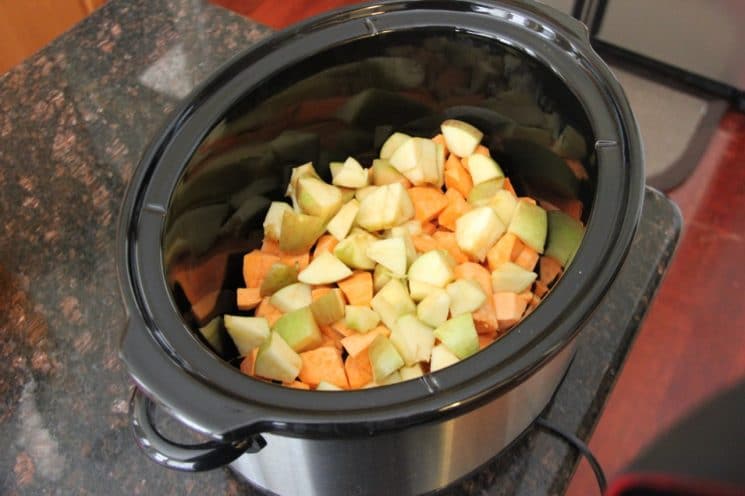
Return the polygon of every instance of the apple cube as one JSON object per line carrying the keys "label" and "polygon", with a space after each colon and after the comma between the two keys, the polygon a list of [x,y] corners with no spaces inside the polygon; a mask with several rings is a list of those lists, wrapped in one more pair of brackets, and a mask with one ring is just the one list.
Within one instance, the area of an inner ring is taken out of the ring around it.
{"label": "apple cube", "polygon": [[403,242],[405,247],[406,263],[407,268],[418,256],[415,246],[411,237],[412,235],[409,228],[410,225],[415,224],[421,233],[421,226],[419,221],[410,221],[401,226],[397,226],[391,229],[389,235],[390,238],[400,238]]}
{"label": "apple cube", "polygon": [[492,284],[492,288],[494,292],[507,292],[520,293],[530,288],[537,277],[535,272],[529,271],[518,265],[512,262],[505,262],[496,267],[491,276]]}
{"label": "apple cube", "polygon": [[415,213],[413,204],[404,186],[398,183],[381,186],[368,195],[360,202],[359,211],[356,217],[356,221],[359,226],[369,231],[375,231],[387,229],[403,223],[413,218]]}
{"label": "apple cube", "polygon": [[355,191],[355,199],[356,199],[361,202],[362,200],[370,194],[377,190],[378,186],[367,186],[360,188]]}
{"label": "apple cube", "polygon": [[413,315],[409,314],[400,317],[397,321],[396,325],[392,330],[389,338],[391,342],[396,348],[407,365],[411,365],[418,362],[428,362],[435,342],[435,337],[432,329],[423,323]]}
{"label": "apple cube", "polygon": [[[329,169],[331,173],[332,177],[332,182],[334,177],[340,172],[344,165],[344,162],[339,162],[333,161],[329,163]],[[350,188],[346,188],[344,189],[348,189]],[[353,192],[353,189],[349,189],[352,190]]]}
{"label": "apple cube", "polygon": [[374,159],[371,169],[372,177],[372,183],[377,186],[381,186],[398,182],[405,184],[409,183],[408,179],[402,174],[385,159]]}
{"label": "apple cube", "polygon": [[474,206],[484,206],[489,204],[498,191],[502,190],[503,188],[504,179],[498,178],[483,182],[474,186],[469,193],[467,199],[468,203]]}
{"label": "apple cube", "polygon": [[397,231],[397,229],[404,229],[410,236],[414,236],[418,235],[422,233],[422,226],[420,221],[416,220],[410,220],[401,224],[401,225],[391,229],[391,234],[396,236],[400,235],[396,233],[404,231]]}
{"label": "apple cube", "polygon": [[473,126],[463,121],[452,119],[448,119],[441,124],[441,130],[446,146],[451,152],[460,157],[468,157],[473,154],[483,137],[483,133]]}
{"label": "apple cube", "polygon": [[377,386],[382,386],[395,384],[401,382],[402,378],[399,371],[396,371],[389,375],[379,382],[374,384]]}
{"label": "apple cube", "polygon": [[345,301],[341,289],[333,289],[320,297],[311,303],[310,307],[316,322],[320,325],[330,325],[345,317]]}
{"label": "apple cube", "polygon": [[402,238],[393,237],[388,239],[377,240],[369,244],[366,252],[367,256],[379,264],[390,270],[395,276],[402,277],[406,275],[407,261],[407,254],[405,240]]}
{"label": "apple cube", "polygon": [[385,325],[390,329],[394,327],[398,318],[403,315],[416,312],[416,307],[403,284],[400,280],[393,278],[378,291],[371,301],[371,308],[376,311]]}
{"label": "apple cube", "polygon": [[268,322],[265,318],[257,317],[250,317],[227,315],[224,316],[224,323],[227,331],[237,348],[240,356],[246,356],[254,349],[260,346],[270,335],[270,330]]}
{"label": "apple cube", "polygon": [[260,289],[260,296],[270,296],[280,289],[298,281],[298,272],[296,267],[284,264],[285,263],[275,263],[268,270],[262,282]]}
{"label": "apple cube", "polygon": [[332,169],[333,182],[334,185],[351,188],[360,188],[368,185],[369,178],[367,169],[363,168],[359,162],[352,157],[348,157],[341,168],[336,169],[336,175]]}
{"label": "apple cube", "polygon": [[267,238],[273,240],[278,241],[280,238],[283,219],[285,212],[294,213],[291,206],[283,202],[272,202],[268,210],[263,223],[264,233]]}
{"label": "apple cube", "polygon": [[485,206],[476,208],[466,213],[456,220],[456,242],[462,251],[479,261],[483,261],[488,251],[496,242],[504,232],[505,227],[496,214],[491,208]]}
{"label": "apple cube", "polygon": [[367,249],[372,242],[377,241],[378,238],[363,230],[354,228],[348,236],[338,243],[334,249],[334,255],[341,261],[349,267],[357,269],[368,270],[374,269],[376,262],[367,256]]}
{"label": "apple cube", "polygon": [[450,297],[447,291],[440,289],[431,292],[424,298],[420,302],[417,307],[417,317],[426,324],[434,328],[442,324],[447,320],[451,301]]}
{"label": "apple cube", "polygon": [[376,327],[380,321],[380,317],[378,313],[366,306],[354,305],[346,305],[345,310],[345,322],[348,327],[359,332],[365,333]]}
{"label": "apple cube", "polygon": [[296,211],[300,211],[297,199],[298,189],[298,185],[300,178],[309,177],[319,178],[319,177],[311,162],[307,163],[293,168],[292,171],[290,180],[285,195],[290,197],[292,202],[293,208]]}
{"label": "apple cube", "polygon": [[517,197],[510,191],[503,189],[499,189],[488,202],[488,206],[492,208],[505,226],[509,225],[518,202]]}
{"label": "apple cube", "polygon": [[433,372],[445,368],[458,362],[460,359],[454,354],[443,344],[438,344],[433,348],[430,363],[430,371]]}
{"label": "apple cube", "polygon": [[271,332],[269,336],[259,348],[256,357],[254,367],[254,371],[257,376],[286,383],[293,382],[298,375],[302,366],[302,360],[298,353],[292,349],[284,339],[276,332]]}
{"label": "apple cube", "polygon": [[403,366],[404,366],[404,361],[393,344],[391,343],[389,339],[382,335],[378,335],[368,348],[368,353],[372,368],[373,380],[378,384]]}
{"label": "apple cube", "polygon": [[539,253],[543,253],[547,234],[547,215],[545,210],[539,206],[525,200],[519,200],[514,212],[507,231],[512,233],[519,237],[524,243],[534,249]]}
{"label": "apple cube", "polygon": [[496,162],[492,158],[479,154],[474,154],[468,157],[467,166],[469,172],[475,185],[491,180],[504,177],[504,173]]}
{"label": "apple cube", "polygon": [[273,294],[269,301],[271,305],[283,312],[290,312],[309,305],[312,301],[311,292],[311,288],[308,284],[300,283],[294,283],[283,288]]}
{"label": "apple cube", "polygon": [[450,299],[450,311],[451,315],[456,316],[465,313],[475,312],[486,301],[486,296],[480,286],[476,281],[463,279],[459,279],[448,285],[446,289]]}
{"label": "apple cube", "polygon": [[584,235],[584,227],[581,222],[560,211],[552,211],[547,213],[548,221],[548,236],[545,254],[557,260],[564,268],[570,263],[577,251]]}
{"label": "apple cube", "polygon": [[359,201],[353,198],[343,205],[333,218],[327,223],[326,230],[338,240],[341,241],[347,236],[353,224],[359,209]]}
{"label": "apple cube", "polygon": [[391,271],[382,265],[378,264],[375,267],[373,274],[373,283],[374,291],[377,292],[381,289],[394,277]]}
{"label": "apple cube", "polygon": [[311,285],[320,285],[333,283],[346,278],[352,275],[352,271],[342,262],[336,257],[328,252],[323,252],[312,260],[309,265],[298,274],[298,280],[303,283]]}
{"label": "apple cube", "polygon": [[282,225],[279,238],[279,244],[280,250],[288,254],[301,254],[307,252],[317,240],[325,232],[325,222],[323,218],[304,214],[298,214],[291,211],[284,211],[283,216]]}
{"label": "apple cube", "polygon": [[454,262],[448,253],[443,250],[432,250],[421,255],[412,263],[408,273],[409,281],[416,281],[438,287],[443,288],[454,279]]}
{"label": "apple cube", "polygon": [[414,363],[413,365],[409,366],[402,367],[399,371],[400,376],[402,381],[404,381],[418,378],[423,376],[424,372],[420,363]]}
{"label": "apple cube", "polygon": [[411,138],[409,135],[400,132],[396,132],[389,136],[386,140],[381,147],[380,156],[381,159],[389,159],[400,146]]}
{"label": "apple cube", "polygon": [[299,353],[320,346],[323,341],[323,336],[313,316],[310,306],[305,307],[292,311],[281,316],[274,324],[272,330],[279,334],[286,343],[295,351]]}
{"label": "apple cube", "polygon": [[437,286],[419,281],[409,279],[408,284],[409,293],[411,297],[415,302],[419,302],[423,300],[432,293],[442,289],[438,286]]}
{"label": "apple cube", "polygon": [[475,353],[479,350],[479,341],[477,333],[471,313],[466,313],[455,316],[434,330],[434,334],[450,351],[460,359],[464,359]]}
{"label": "apple cube", "polygon": [[298,180],[297,193],[297,197],[298,205],[303,213],[320,217],[326,219],[330,218],[338,211],[342,204],[342,194],[340,189],[334,186],[328,184],[319,179],[312,177],[304,177]]}
{"label": "apple cube", "polygon": [[419,185],[427,183],[437,184],[438,180],[437,148],[435,143],[431,140],[423,138],[410,138],[398,147],[394,154],[389,159],[392,166],[404,175],[413,185]]}

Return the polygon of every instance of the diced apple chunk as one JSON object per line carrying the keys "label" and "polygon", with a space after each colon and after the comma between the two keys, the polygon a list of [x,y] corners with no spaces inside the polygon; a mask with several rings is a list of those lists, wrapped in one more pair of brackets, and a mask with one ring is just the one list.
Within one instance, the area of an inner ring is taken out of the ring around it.
{"label": "diced apple chunk", "polygon": [[277,241],[280,239],[284,213],[294,213],[291,206],[283,202],[272,202],[267,212],[263,225],[265,236],[269,239]]}
{"label": "diced apple chunk", "polygon": [[312,260],[308,266],[298,274],[298,281],[306,284],[317,285],[328,284],[336,282],[346,278],[352,275],[352,271],[342,262],[336,257],[328,252],[323,252]]}
{"label": "diced apple chunk", "polygon": [[279,238],[279,246],[282,251],[288,254],[294,254],[303,253],[309,251],[311,247],[325,231],[325,223],[323,218],[316,216],[295,213],[291,211],[284,211],[283,216],[282,225]]}
{"label": "diced apple chunk", "polygon": [[450,351],[444,344],[438,344],[433,348],[430,363],[430,371],[433,372],[440,370],[456,363],[461,360],[457,356]]}
{"label": "diced apple chunk", "polygon": [[442,288],[454,279],[454,262],[447,252],[443,250],[434,250],[421,254],[412,264],[408,272],[409,281],[416,281]]}
{"label": "diced apple chunk", "polygon": [[453,119],[445,120],[441,125],[441,129],[446,146],[451,152],[460,157],[468,157],[473,154],[483,137],[483,133],[472,125],[462,121]]}
{"label": "diced apple chunk", "polygon": [[407,260],[406,244],[403,238],[392,237],[394,238],[378,240],[373,242],[368,245],[366,253],[369,258],[389,269],[395,275],[401,277],[406,276]]}
{"label": "diced apple chunk", "polygon": [[256,357],[254,367],[254,373],[258,376],[268,379],[281,381],[285,383],[289,383],[295,380],[299,373],[302,366],[302,359],[277,332],[271,332],[269,336],[259,348]]}
{"label": "diced apple chunk", "polygon": [[426,297],[421,300],[417,307],[417,317],[426,324],[434,328],[439,326],[447,320],[451,301],[450,297],[445,290],[439,289],[429,293]]}
{"label": "diced apple chunk", "polygon": [[345,322],[348,327],[362,333],[367,332],[376,327],[380,321],[380,317],[377,312],[365,306],[357,305],[346,305],[345,310]]}
{"label": "diced apple chunk", "polygon": [[515,208],[518,202],[517,197],[510,191],[503,189],[499,189],[489,201],[488,204],[495,212],[505,226],[509,226]]}
{"label": "diced apple chunk", "polygon": [[419,221],[410,221],[401,226],[397,226],[391,229],[389,237],[392,238],[401,238],[405,247],[406,265],[408,267],[416,259],[418,255],[412,239],[412,234],[410,229],[415,223],[421,233],[421,227]]}
{"label": "diced apple chunk", "polygon": [[372,368],[373,376],[373,380],[378,384],[403,366],[404,366],[404,361],[393,344],[384,335],[378,335],[370,345],[368,353]]}
{"label": "diced apple chunk", "polygon": [[366,197],[370,194],[377,190],[378,186],[365,186],[365,187],[357,189],[355,192],[355,199],[359,201],[360,203]]}
{"label": "diced apple chunk", "polygon": [[500,178],[494,179],[483,182],[474,186],[469,193],[467,199],[469,204],[475,206],[484,206],[490,203],[498,191],[503,189],[504,180]]}
{"label": "diced apple chunk", "polygon": [[382,386],[395,384],[401,382],[402,380],[399,369],[389,375],[379,382],[376,383],[376,386]]}
{"label": "diced apple chunk", "polygon": [[336,175],[332,172],[333,178],[332,182],[334,185],[351,188],[360,188],[368,185],[368,171],[355,159],[349,156],[341,167],[336,170]]}
{"label": "diced apple chunk", "polygon": [[380,156],[381,159],[389,159],[400,146],[411,138],[409,135],[400,132],[396,132],[389,136],[386,140],[381,147]]}
{"label": "diced apple chunk", "polygon": [[319,346],[323,341],[323,337],[311,311],[310,307],[308,306],[286,313],[277,320],[272,328],[272,330],[279,334],[286,343],[295,351],[299,353]]}
{"label": "diced apple chunk", "polygon": [[478,336],[471,313],[464,313],[450,319],[434,330],[434,334],[450,351],[460,359],[464,359],[478,351],[479,347]]}
{"label": "diced apple chunk", "polygon": [[374,159],[371,169],[372,179],[372,183],[377,186],[380,186],[399,182],[405,185],[411,185],[407,178],[402,174],[385,159]]}
{"label": "diced apple chunk", "polygon": [[359,210],[359,201],[353,198],[342,206],[340,210],[336,214],[329,222],[326,227],[327,231],[339,241],[343,240],[348,234],[353,225],[356,216]]}
{"label": "diced apple chunk", "polygon": [[486,296],[480,286],[476,281],[464,279],[458,279],[447,286],[446,290],[450,298],[450,311],[451,315],[456,316],[465,313],[475,312],[486,300]]}
{"label": "diced apple chunk", "polygon": [[415,306],[402,282],[394,278],[382,287],[373,298],[371,302],[371,306],[379,315],[384,324],[390,329],[394,326],[398,318],[402,315],[416,312],[416,306]]}
{"label": "diced apple chunk", "polygon": [[300,178],[309,177],[320,178],[314,168],[312,163],[308,162],[300,166],[294,167],[292,170],[291,177],[285,195],[290,197],[292,202],[293,210],[298,212],[300,209],[297,199],[298,189],[298,185]]}
{"label": "diced apple chunk", "polygon": [[305,177],[298,180],[297,197],[298,205],[303,213],[320,217],[326,219],[330,218],[338,211],[342,204],[342,194],[338,187],[327,184],[321,180],[313,177]]}
{"label": "diced apple chunk", "polygon": [[409,366],[402,367],[399,371],[401,381],[405,381],[418,378],[423,376],[424,372],[420,363],[414,363],[413,365]]}
{"label": "diced apple chunk", "polygon": [[504,173],[496,162],[492,158],[479,154],[472,154],[467,161],[467,167],[470,174],[475,185],[491,180],[504,177]]}
{"label": "diced apple chunk", "polygon": [[284,264],[285,263],[275,263],[268,270],[261,284],[260,291],[260,296],[270,296],[280,289],[298,281],[298,272],[296,267]]}
{"label": "diced apple chunk", "polygon": [[478,207],[466,213],[456,220],[456,241],[461,250],[475,259],[479,261],[483,261],[488,251],[496,242],[504,232],[505,228],[504,224],[500,221],[495,212],[489,207]]}
{"label": "diced apple chunk", "polygon": [[334,250],[334,255],[347,266],[356,269],[369,270],[374,269],[376,262],[367,256],[367,249],[377,238],[366,231],[354,228],[347,237],[337,244]]}
{"label": "diced apple chunk", "polygon": [[373,281],[374,291],[377,292],[381,289],[394,277],[391,271],[378,263],[375,267],[373,274]]}
{"label": "diced apple chunk", "polygon": [[361,201],[356,221],[359,226],[369,231],[377,231],[391,228],[404,222],[414,217],[414,207],[404,186],[399,183],[394,183],[388,185],[380,186]]}
{"label": "diced apple chunk", "polygon": [[552,211],[548,213],[548,236],[545,254],[557,260],[564,268],[568,265],[574,257],[579,247],[584,234],[584,227],[581,222],[560,211]]}
{"label": "diced apple chunk", "polygon": [[400,317],[391,332],[390,341],[397,349],[407,365],[411,365],[418,362],[428,362],[430,358],[432,349],[434,347],[435,339],[432,328],[427,326],[413,315],[408,314]]}
{"label": "diced apple chunk", "polygon": [[270,331],[269,324],[265,318],[257,317],[250,317],[227,315],[224,316],[224,323],[227,331],[237,348],[240,356],[246,356],[254,349],[258,347],[269,337]]}
{"label": "diced apple chunk", "polygon": [[271,305],[283,312],[290,312],[309,305],[312,301],[311,288],[308,284],[300,283],[295,283],[282,288],[271,296],[270,301]]}
{"label": "diced apple chunk", "polygon": [[438,174],[437,151],[436,145],[433,141],[422,138],[410,138],[398,147],[395,152],[390,158],[391,165],[404,175],[412,184],[417,185],[428,183],[437,184],[439,178]]}
{"label": "diced apple chunk", "polygon": [[333,289],[316,300],[311,303],[310,307],[313,314],[314,318],[319,325],[329,325],[345,317],[345,301],[340,289]]}
{"label": "diced apple chunk", "polygon": [[492,282],[492,288],[494,292],[506,292],[521,293],[530,287],[537,277],[535,272],[529,271],[512,262],[506,262],[496,267],[491,276]]}
{"label": "diced apple chunk", "polygon": [[547,234],[547,215],[545,210],[539,206],[525,200],[519,200],[514,212],[507,231],[513,233],[517,236],[527,245],[534,249],[539,253],[543,253]]}
{"label": "diced apple chunk", "polygon": [[438,286],[422,282],[417,280],[413,280],[409,279],[408,284],[409,293],[411,297],[415,302],[419,302],[423,300],[432,293],[442,289]]}

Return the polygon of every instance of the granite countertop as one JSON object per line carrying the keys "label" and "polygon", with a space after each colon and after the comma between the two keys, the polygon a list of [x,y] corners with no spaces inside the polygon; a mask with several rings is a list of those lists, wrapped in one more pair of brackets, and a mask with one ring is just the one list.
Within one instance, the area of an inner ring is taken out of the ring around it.
{"label": "granite countertop", "polygon": [[[116,218],[124,190],[142,151],[180,99],[223,61],[271,33],[267,28],[196,0],[112,0],[89,18],[0,79],[0,255],[0,443],[0,494],[253,494],[257,492],[226,469],[199,474],[174,473],[150,462],[140,453],[131,436],[127,409],[132,386],[117,353],[124,321],[115,268]],[[584,438],[588,437],[675,246],[680,227],[678,210],[660,194],[648,189],[642,220],[627,262],[605,300],[580,335],[576,358],[546,415],[556,423]],[[576,456],[565,444],[541,432],[531,430],[508,450],[472,476],[445,491],[449,494],[561,494],[576,464]]]}

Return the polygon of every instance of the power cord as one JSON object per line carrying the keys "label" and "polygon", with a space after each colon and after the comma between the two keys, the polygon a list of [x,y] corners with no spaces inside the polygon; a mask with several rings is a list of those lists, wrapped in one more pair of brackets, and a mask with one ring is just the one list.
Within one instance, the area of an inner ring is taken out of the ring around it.
{"label": "power cord", "polygon": [[590,465],[596,478],[601,494],[605,494],[607,486],[606,478],[603,470],[599,463],[587,445],[583,441],[573,434],[565,431],[552,423],[540,417],[535,420],[536,425],[548,432],[561,438],[572,446],[582,455],[583,455]]}

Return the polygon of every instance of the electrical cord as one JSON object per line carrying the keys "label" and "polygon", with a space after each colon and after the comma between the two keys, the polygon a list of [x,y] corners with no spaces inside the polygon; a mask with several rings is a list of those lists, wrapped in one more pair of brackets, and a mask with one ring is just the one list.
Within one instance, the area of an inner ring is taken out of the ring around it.
{"label": "electrical cord", "polygon": [[590,465],[596,478],[601,494],[605,494],[607,486],[606,478],[603,470],[599,463],[587,445],[583,441],[573,434],[565,431],[547,420],[540,417],[536,419],[535,423],[544,430],[561,438],[565,441],[570,444],[582,455],[583,455]]}

